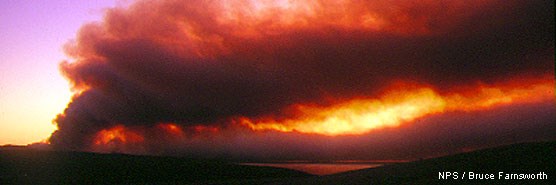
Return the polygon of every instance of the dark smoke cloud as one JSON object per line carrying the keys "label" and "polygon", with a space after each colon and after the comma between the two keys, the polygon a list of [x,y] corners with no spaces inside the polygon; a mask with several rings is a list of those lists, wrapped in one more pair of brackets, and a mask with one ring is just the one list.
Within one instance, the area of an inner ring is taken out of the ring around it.
{"label": "dark smoke cloud", "polygon": [[[103,21],[83,26],[76,40],[67,44],[67,52],[75,61],[61,63],[61,71],[73,85],[76,93],[65,111],[55,119],[58,129],[49,140],[57,148],[80,150],[85,149],[99,130],[120,124],[128,126],[153,126],[164,121],[184,125],[226,125],[232,117],[287,116],[283,108],[296,103],[327,104],[329,99],[347,99],[353,97],[372,96],[394,80],[409,80],[432,85],[441,90],[479,81],[490,83],[516,77],[554,74],[554,16],[553,1],[482,1],[475,4],[456,1],[432,1],[428,3],[385,1],[354,2],[345,4],[348,9],[358,7],[348,12],[338,12],[338,5],[317,1],[313,2],[318,8],[302,11],[293,20],[306,23],[302,26],[279,22],[289,16],[276,8],[263,13],[272,15],[257,21],[250,13],[235,12],[231,17],[223,13],[250,7],[245,2],[229,3],[222,2],[140,1],[127,8],[115,8],[108,11]],[[365,11],[373,11],[387,23],[380,29],[367,29],[354,26]],[[342,17],[348,20],[347,24],[339,23]]]}

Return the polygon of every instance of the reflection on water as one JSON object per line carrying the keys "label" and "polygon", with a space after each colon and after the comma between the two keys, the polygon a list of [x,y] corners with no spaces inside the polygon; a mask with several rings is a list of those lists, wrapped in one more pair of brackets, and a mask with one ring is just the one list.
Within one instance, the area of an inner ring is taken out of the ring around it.
{"label": "reflection on water", "polygon": [[355,170],[370,168],[378,167],[384,164],[370,163],[241,163],[239,164],[246,165],[261,166],[265,166],[285,168],[297,170],[316,175],[326,175]]}

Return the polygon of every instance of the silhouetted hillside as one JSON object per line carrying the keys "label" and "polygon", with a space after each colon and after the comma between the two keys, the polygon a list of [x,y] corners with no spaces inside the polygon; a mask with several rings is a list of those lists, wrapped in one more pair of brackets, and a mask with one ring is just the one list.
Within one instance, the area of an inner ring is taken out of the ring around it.
{"label": "silhouetted hillside", "polygon": [[[556,184],[556,141],[551,142],[533,143],[525,143],[486,149],[443,157],[412,162],[394,164],[376,168],[361,170],[326,176],[291,179],[275,184],[552,184]],[[505,174],[513,173],[536,174],[544,172],[547,178],[546,180],[505,180]],[[494,180],[479,179],[475,174],[493,174]],[[445,175],[443,180],[440,174],[442,172],[451,172],[450,176]],[[475,175],[474,179],[469,179],[469,172],[473,172]],[[499,179],[499,172],[503,172],[502,179]],[[457,177],[452,173],[457,171]]]}
{"label": "silhouetted hillside", "polygon": [[[279,168],[236,165],[222,161],[189,159],[185,158],[169,157],[138,156],[119,154],[102,154],[75,152],[45,151],[28,149],[17,147],[3,148],[0,152],[0,184],[142,184],[146,183],[153,184],[555,184],[556,172],[556,142],[550,142],[517,144],[481,150],[449,156],[406,163],[402,163],[326,176],[311,176],[301,172]],[[547,175],[548,180],[499,180],[499,172],[532,174],[543,172]],[[478,174],[493,174],[496,180],[487,180],[469,179],[469,171]],[[451,172],[451,176],[440,177],[441,172]],[[458,172],[457,179],[453,172]]]}
{"label": "silhouetted hillside", "polygon": [[210,183],[228,182],[241,184],[248,183],[253,184],[268,182],[277,178],[310,176],[302,172],[280,168],[245,166],[237,165],[221,161],[201,160],[171,157],[138,156],[119,154],[103,154],[76,152],[46,151],[27,149],[19,147],[8,147],[0,150],[0,184],[105,184],[154,183],[159,184]]}

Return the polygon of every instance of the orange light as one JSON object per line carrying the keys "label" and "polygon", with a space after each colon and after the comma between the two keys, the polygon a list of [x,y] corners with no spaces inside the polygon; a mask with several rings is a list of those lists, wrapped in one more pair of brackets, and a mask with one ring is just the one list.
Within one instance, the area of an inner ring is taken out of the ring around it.
{"label": "orange light", "polygon": [[428,87],[422,87],[411,90],[406,90],[401,86],[386,93],[378,99],[355,99],[331,106],[325,107],[306,105],[291,106],[298,116],[281,120],[271,119],[252,119],[245,117],[239,118],[239,123],[254,130],[272,130],[284,132],[298,132],[333,136],[338,135],[346,135],[363,134],[375,129],[390,127],[396,127],[428,115],[452,111],[479,111],[509,104],[540,102],[554,99],[554,82],[553,77],[541,80],[520,80],[497,85],[481,85],[469,88],[465,91],[441,94]]}
{"label": "orange light", "polygon": [[[464,4],[454,2],[437,5],[433,3],[425,3],[421,6],[411,5],[402,2],[390,1],[359,1],[345,0],[325,1],[313,0],[301,1],[279,0],[241,0],[237,1],[223,0],[211,5],[211,22],[199,22],[194,18],[185,17],[192,20],[184,21],[180,19],[165,19],[160,22],[152,22],[154,31],[164,32],[166,34],[152,34],[148,31],[140,32],[121,31],[117,29],[111,30],[112,34],[127,38],[140,37],[149,38],[163,46],[168,46],[168,51],[172,51],[186,57],[212,58],[233,53],[244,48],[244,43],[260,40],[266,40],[270,36],[295,33],[299,31],[318,31],[313,34],[328,34],[317,30],[334,28],[336,30],[354,30],[369,33],[386,33],[398,35],[428,35],[443,31],[448,25],[440,25],[430,26],[432,21],[445,23],[450,21],[436,21],[436,19],[446,19],[455,15],[464,16],[467,11],[480,5],[475,2],[473,7],[469,7]],[[417,16],[411,13],[414,8],[424,8],[441,9],[452,16],[439,17],[437,14]],[[162,25],[174,25],[176,30],[170,32]],[[226,30],[225,34],[219,30]],[[211,24],[208,28],[205,24]],[[207,29],[212,27],[216,30]],[[329,32],[333,34],[337,32]]]}
{"label": "orange light", "polygon": [[516,80],[497,85],[484,85],[482,84],[474,88],[468,88],[466,91],[449,94],[445,98],[449,106],[447,107],[448,111],[463,111],[467,112],[480,110],[503,105],[512,104],[532,102],[540,102],[552,99],[554,99],[554,79],[548,78],[535,80],[531,79]]}
{"label": "orange light", "polygon": [[373,129],[388,127],[396,127],[405,122],[409,122],[417,118],[430,114],[439,112],[445,109],[445,102],[439,95],[429,88],[422,88],[405,92],[393,92],[379,99],[356,99],[337,105],[329,107],[304,106],[302,105],[297,106],[296,109],[302,115],[301,118],[288,119],[279,121],[273,120],[264,120],[256,123],[247,118],[242,118],[240,122],[255,130],[269,130],[269,129],[287,132],[295,131],[305,133],[313,133],[329,135],[361,134]]}
{"label": "orange light", "polygon": [[122,125],[118,125],[108,129],[104,129],[98,132],[95,138],[94,143],[97,145],[106,145],[114,142],[121,143],[135,143],[142,142],[144,139],[141,135],[137,133],[127,129]]}
{"label": "orange light", "polygon": [[162,129],[165,133],[168,133],[175,136],[181,136],[183,135],[183,131],[182,128],[175,124],[171,123],[163,123],[158,125],[158,128]]}
{"label": "orange light", "polygon": [[198,125],[194,125],[196,126],[187,127],[187,128],[195,133],[214,133],[219,131],[219,128],[215,126]]}
{"label": "orange light", "polygon": [[[274,34],[286,29],[307,28],[322,26],[326,27],[331,26],[352,29],[375,31],[384,31],[402,34],[425,34],[430,32],[427,26],[427,20],[423,18],[412,17],[401,9],[405,7],[393,2],[388,3],[380,2],[360,2],[347,0],[327,1],[295,1],[273,0],[267,0],[263,1],[223,1],[217,15],[217,20],[220,25],[234,25],[232,32],[238,36],[247,37],[257,37]],[[389,6],[390,8],[386,10],[377,7]]]}

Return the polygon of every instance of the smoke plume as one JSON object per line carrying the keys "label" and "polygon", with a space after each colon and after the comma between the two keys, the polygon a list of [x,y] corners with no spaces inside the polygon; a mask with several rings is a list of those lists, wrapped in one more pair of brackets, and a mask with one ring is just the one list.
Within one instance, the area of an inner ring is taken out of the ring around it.
{"label": "smoke plume", "polygon": [[[288,152],[301,150],[303,144],[291,144],[291,139],[277,139],[282,137],[303,139],[312,149],[299,153],[299,157],[311,155],[331,139],[326,136],[312,136],[299,133],[263,132],[253,131],[239,122],[244,119],[257,120],[261,119],[282,120],[292,119],[300,115],[291,109],[297,105],[309,105],[317,107],[330,107],[349,100],[380,97],[398,82],[424,85],[442,95],[450,95],[459,88],[494,85],[518,79],[548,79],[549,84],[554,82],[554,16],[553,1],[508,1],[486,0],[469,2],[432,0],[422,1],[360,1],[342,0],[338,1],[224,0],[204,1],[136,1],[128,7],[117,7],[108,10],[102,21],[89,23],[81,28],[76,38],[65,46],[66,52],[73,60],[60,63],[60,70],[71,83],[74,95],[66,110],[54,120],[58,128],[50,138],[51,145],[61,149],[82,150],[111,150],[155,154],[159,151],[177,151],[202,154],[244,156],[262,158],[266,153],[250,154],[256,148],[267,148],[270,155],[278,149],[265,145],[290,146]],[[409,133],[395,130],[386,137],[374,132],[364,136],[342,136],[347,143],[370,143],[374,147],[378,146],[376,139],[383,139],[395,144],[400,142],[395,132]],[[450,129],[460,121],[442,121],[448,116],[444,114],[426,118],[426,130],[438,122],[451,123]],[[111,143],[115,138],[118,142],[147,143],[133,146]],[[457,138],[463,143],[475,141],[468,135]],[[426,139],[399,146],[413,148]],[[510,119],[510,128],[521,128],[513,124],[518,119]],[[339,144],[332,144],[330,150],[343,149]],[[234,150],[241,142],[245,153]],[[547,126],[540,121],[535,130]],[[462,112],[448,114],[461,117]],[[532,138],[524,135],[519,141]],[[367,147],[362,153],[373,152]],[[376,156],[388,155],[395,152],[387,152]],[[499,142],[511,142],[507,137]],[[555,121],[548,116],[544,121]],[[338,137],[334,142],[342,143]],[[542,114],[535,112],[526,115]]]}

